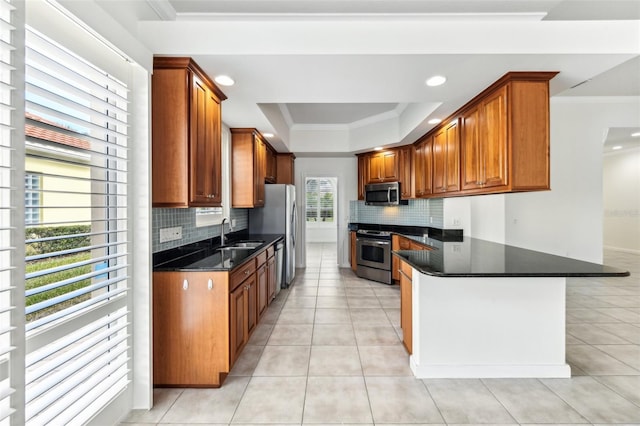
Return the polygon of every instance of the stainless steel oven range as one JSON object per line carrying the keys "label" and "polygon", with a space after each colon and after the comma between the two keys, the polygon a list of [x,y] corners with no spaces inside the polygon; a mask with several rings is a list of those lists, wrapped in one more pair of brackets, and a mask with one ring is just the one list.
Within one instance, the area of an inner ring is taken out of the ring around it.
{"label": "stainless steel oven range", "polygon": [[386,231],[366,230],[358,230],[356,236],[356,264],[357,262],[356,274],[360,277],[381,282],[388,284],[392,284],[391,266],[391,233]]}

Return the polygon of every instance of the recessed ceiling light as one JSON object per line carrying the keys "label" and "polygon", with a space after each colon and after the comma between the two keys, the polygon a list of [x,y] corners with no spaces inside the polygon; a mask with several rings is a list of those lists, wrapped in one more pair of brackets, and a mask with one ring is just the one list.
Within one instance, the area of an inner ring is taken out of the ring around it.
{"label": "recessed ceiling light", "polygon": [[214,78],[215,82],[223,86],[231,86],[235,84],[235,81],[230,77],[226,75],[219,75]]}
{"label": "recessed ceiling light", "polygon": [[620,145],[616,146],[614,146],[613,145],[612,150],[618,150],[622,149],[622,146],[618,146]]}
{"label": "recessed ceiling light", "polygon": [[632,133],[631,136],[632,137],[640,137],[640,132],[634,132],[636,133]]}
{"label": "recessed ceiling light", "polygon": [[379,151],[383,149],[383,147],[375,147],[374,149],[375,151]]}
{"label": "recessed ceiling light", "polygon": [[269,138],[275,137],[274,136],[274,134],[272,133],[266,132],[268,133],[263,133],[263,136]]}
{"label": "recessed ceiling light", "polygon": [[426,84],[431,87],[438,86],[444,84],[446,81],[446,77],[437,75],[430,78],[426,81]]}
{"label": "recessed ceiling light", "polygon": [[437,124],[441,122],[441,119],[435,118],[428,120],[428,124]]}

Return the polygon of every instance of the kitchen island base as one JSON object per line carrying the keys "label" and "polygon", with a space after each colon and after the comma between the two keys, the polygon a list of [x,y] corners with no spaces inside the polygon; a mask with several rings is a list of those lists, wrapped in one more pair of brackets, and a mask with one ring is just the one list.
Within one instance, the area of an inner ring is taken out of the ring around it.
{"label": "kitchen island base", "polygon": [[571,376],[571,370],[565,359],[565,309],[566,277],[440,277],[424,274],[414,268],[412,283],[412,299],[413,349],[409,365],[417,378],[567,378]]}

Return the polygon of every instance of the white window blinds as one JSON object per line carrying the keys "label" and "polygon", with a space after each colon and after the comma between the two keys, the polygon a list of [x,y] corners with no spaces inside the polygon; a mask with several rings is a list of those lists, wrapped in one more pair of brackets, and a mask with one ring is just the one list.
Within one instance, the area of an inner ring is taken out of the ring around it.
{"label": "white window blinds", "polygon": [[306,178],[306,222],[314,222],[333,223],[335,214],[335,185],[330,178]]}
{"label": "white window blinds", "polygon": [[[26,276],[25,281],[27,346],[26,369],[26,420],[33,424],[56,424],[85,423],[127,386],[129,370],[129,315],[127,304],[129,248],[127,225],[128,92],[127,85],[32,28],[26,27],[25,171],[29,175],[38,175],[39,183],[29,188],[28,211],[37,212],[37,223],[33,223],[34,213],[27,218],[33,221],[25,225]],[[106,47],[97,43],[97,49]]]}
{"label": "white window blinds", "polygon": [[16,202],[20,201],[15,193],[16,186],[22,183],[22,178],[12,167],[16,158],[14,150],[16,142],[13,131],[12,112],[14,108],[13,85],[13,35],[14,29],[12,22],[13,5],[7,0],[0,0],[0,425],[11,424],[11,415],[16,411],[12,404],[11,396],[16,392],[11,383],[11,362],[14,350],[15,332],[15,315],[20,315],[15,310],[13,301],[17,296],[16,284],[20,278],[16,276],[15,263],[16,226],[14,222]]}

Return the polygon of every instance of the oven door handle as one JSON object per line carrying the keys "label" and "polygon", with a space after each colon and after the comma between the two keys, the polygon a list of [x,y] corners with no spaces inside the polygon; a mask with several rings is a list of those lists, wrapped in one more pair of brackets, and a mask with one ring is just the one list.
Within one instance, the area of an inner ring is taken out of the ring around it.
{"label": "oven door handle", "polygon": [[373,244],[378,245],[388,245],[391,243],[388,241],[378,241],[367,239],[357,239],[357,242],[361,242],[361,244],[365,244],[369,245]]}

